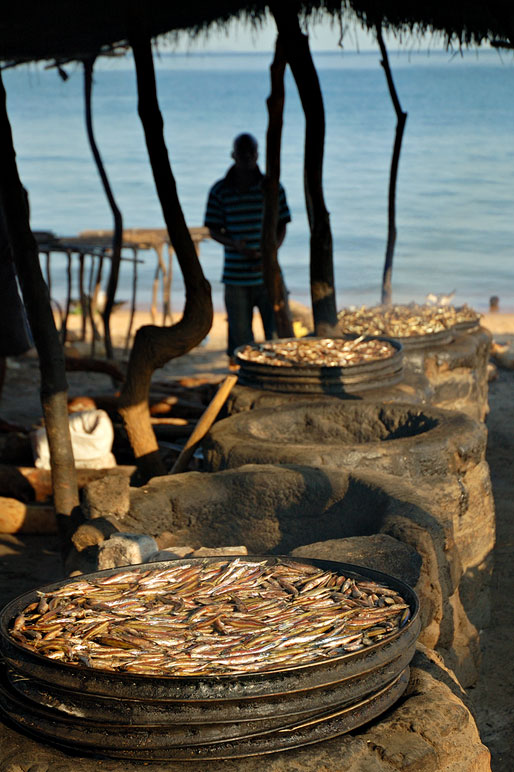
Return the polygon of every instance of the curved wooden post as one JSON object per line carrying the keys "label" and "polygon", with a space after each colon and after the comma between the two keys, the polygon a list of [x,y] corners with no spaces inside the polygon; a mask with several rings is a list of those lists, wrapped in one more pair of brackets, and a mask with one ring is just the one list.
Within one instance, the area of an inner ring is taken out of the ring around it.
{"label": "curved wooden post", "polygon": [[325,131],[324,105],[320,85],[310,51],[308,39],[301,31],[295,5],[277,2],[270,5],[284,49],[286,58],[296,83],[306,120],[305,138],[304,179],[306,205],[311,235],[310,244],[310,277],[312,306],[316,334],[329,334],[332,327],[336,325],[337,319],[333,264],[333,248],[329,214],[325,205],[322,180]]}
{"label": "curved wooden post", "polygon": [[210,286],[204,275],[181,208],[164,138],[162,117],[158,103],[151,45],[151,41],[142,30],[141,20],[137,17],[133,21],[133,33],[130,40],[134,55],[138,90],[138,111],[143,127],[152,170],[169,237],[184,277],[186,300],[182,320],[170,327],[143,326],[137,331],[129,360],[126,380],[120,395],[119,411],[123,419],[142,479],[167,472],[160,456],[156,438],[151,425],[148,401],[151,378],[154,371],[172,359],[186,353],[203,340],[212,325],[213,311]]}
{"label": "curved wooden post", "polygon": [[5,91],[0,73],[0,196],[0,204],[3,209],[9,238],[30,326],[39,357],[41,376],[41,402],[49,444],[55,513],[64,531],[67,518],[78,503],[78,488],[70,435],[67,406],[67,386],[63,350],[55,324],[47,286],[44,281],[39,260],[38,247],[30,228],[28,207],[18,172],[12,134],[7,112]]}
{"label": "curved wooden post", "polygon": [[384,70],[390,94],[397,118],[394,147],[391,161],[388,200],[388,233],[382,283],[381,304],[392,304],[392,271],[394,251],[397,236],[396,221],[396,186],[401,146],[407,115],[402,111],[395,87],[385,45],[382,34],[381,27],[377,24],[376,29],[377,39],[382,56],[381,65]]}
{"label": "curved wooden post", "polygon": [[111,265],[107,288],[105,305],[102,311],[106,355],[108,359],[113,359],[113,349],[110,331],[110,316],[114,305],[120,267],[123,235],[123,224],[121,212],[117,206],[95,139],[93,130],[91,105],[93,73],[95,57],[91,57],[83,62],[84,70],[85,113],[87,133],[92,152],[104,190],[113,214],[114,225]]}

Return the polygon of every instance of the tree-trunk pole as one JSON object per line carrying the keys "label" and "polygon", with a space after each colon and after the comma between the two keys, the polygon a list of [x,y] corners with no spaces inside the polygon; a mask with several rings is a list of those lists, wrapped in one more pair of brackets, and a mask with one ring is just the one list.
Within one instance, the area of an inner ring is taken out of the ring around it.
{"label": "tree-trunk pole", "polygon": [[387,53],[380,26],[376,27],[377,40],[382,54],[381,65],[384,70],[390,94],[397,118],[394,146],[391,162],[388,197],[388,233],[382,283],[381,300],[382,304],[390,305],[392,301],[392,272],[394,252],[397,234],[396,223],[396,187],[402,140],[407,117],[407,113],[402,111],[392,76]]}
{"label": "tree-trunk pole", "polygon": [[296,83],[304,112],[306,124],[305,134],[304,179],[306,205],[311,235],[310,242],[310,273],[311,295],[315,330],[317,334],[328,334],[337,322],[337,316],[333,264],[333,248],[329,214],[325,205],[322,180],[325,131],[325,113],[320,85],[310,51],[308,39],[301,31],[296,10],[289,4],[277,2],[270,6],[275,19],[289,65]]}
{"label": "tree-trunk pole", "polygon": [[274,59],[270,67],[271,89],[267,102],[269,116],[266,147],[266,172],[263,183],[264,191],[264,206],[261,245],[264,279],[273,308],[279,338],[288,338],[294,335],[284,283],[278,260],[277,232],[279,219],[279,192],[281,141],[283,122],[283,113],[285,97],[284,78],[286,63],[283,47],[279,35],[276,42]]}
{"label": "tree-trunk pole", "polygon": [[110,273],[108,281],[105,304],[102,313],[106,354],[108,359],[114,359],[110,328],[110,316],[114,305],[120,268],[123,237],[123,222],[121,213],[116,203],[94,135],[91,110],[93,72],[95,56],[84,60],[84,94],[86,129],[91,149],[104,190],[113,215],[114,225]]}
{"label": "tree-trunk pole", "polygon": [[18,172],[11,128],[7,113],[5,89],[0,75],[0,193],[0,204],[3,208],[9,239],[27,313],[39,359],[41,378],[40,394],[50,453],[54,506],[59,525],[64,531],[66,519],[78,503],[78,488],[70,435],[67,405],[67,385],[63,350],[52,313],[49,294],[41,271],[37,244],[30,228],[28,206]]}
{"label": "tree-trunk pole", "polygon": [[213,312],[210,286],[204,275],[181,208],[164,138],[162,117],[158,102],[150,38],[145,35],[138,18],[133,18],[133,33],[130,41],[134,54],[138,91],[138,111],[143,127],[152,170],[168,233],[184,278],[186,300],[182,320],[170,327],[143,326],[137,331],[129,360],[126,380],[120,395],[119,411],[123,418],[141,475],[146,478],[166,471],[159,453],[157,441],[151,425],[148,399],[152,373],[171,359],[185,354],[202,341],[212,325]]}

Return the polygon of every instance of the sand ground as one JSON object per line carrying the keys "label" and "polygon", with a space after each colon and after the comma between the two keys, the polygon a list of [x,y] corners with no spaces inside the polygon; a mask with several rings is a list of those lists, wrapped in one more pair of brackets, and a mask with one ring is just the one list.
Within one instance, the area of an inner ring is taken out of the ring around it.
{"label": "sand ground", "polygon": [[[483,661],[480,682],[469,692],[483,742],[491,749],[493,772],[512,772],[514,747],[514,670],[512,654],[514,635],[514,564],[512,560],[514,541],[514,370],[498,369],[498,378],[490,383],[490,412],[487,422],[489,432],[488,453],[497,517],[497,542],[495,550],[495,568],[492,583],[493,602],[491,624],[481,635]],[[50,581],[62,578],[58,545],[56,536],[0,534],[0,606],[20,593]],[[41,415],[38,389],[39,377],[37,358],[30,354],[9,361],[6,383],[0,404],[0,418],[28,426],[38,420]],[[155,380],[193,375],[221,378],[228,373],[226,353],[226,322],[224,313],[216,313],[213,327],[207,339],[192,352],[171,362],[155,374]],[[113,387],[108,376],[96,373],[69,372],[68,376],[70,397],[87,394],[112,393]],[[514,314],[497,313],[484,315],[483,325],[490,329],[496,342],[509,343],[514,349]],[[112,331],[115,345],[123,345],[128,325],[128,313],[118,310],[113,317]],[[134,328],[151,321],[149,314],[138,312]],[[78,353],[90,354],[90,346],[79,341],[72,344]],[[78,330],[80,320],[72,317],[70,327]],[[257,321],[255,329],[257,339],[262,337],[262,329]]]}

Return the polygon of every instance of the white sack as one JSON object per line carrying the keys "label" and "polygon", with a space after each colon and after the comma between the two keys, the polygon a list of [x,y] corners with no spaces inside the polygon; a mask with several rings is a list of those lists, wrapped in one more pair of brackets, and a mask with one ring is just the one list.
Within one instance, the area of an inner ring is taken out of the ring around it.
{"label": "white sack", "polygon": [[[114,438],[114,430],[108,414],[104,411],[96,409],[73,413],[69,418],[70,433],[76,468],[111,468],[116,466],[116,461],[111,451]],[[50,469],[50,456],[47,436],[45,428],[41,428],[31,433],[31,440],[36,468]]]}

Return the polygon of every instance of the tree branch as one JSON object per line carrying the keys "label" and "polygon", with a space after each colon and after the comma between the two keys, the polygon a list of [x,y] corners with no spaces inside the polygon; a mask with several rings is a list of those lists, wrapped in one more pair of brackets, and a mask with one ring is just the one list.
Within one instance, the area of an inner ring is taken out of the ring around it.
{"label": "tree branch", "polygon": [[384,70],[390,94],[397,117],[397,123],[390,172],[388,199],[388,233],[382,283],[381,300],[382,304],[392,304],[392,271],[394,251],[397,236],[396,221],[396,187],[402,140],[407,116],[402,110],[394,84],[388,58],[387,52],[383,38],[381,27],[377,25],[376,29],[377,39],[382,56],[381,65]]}
{"label": "tree branch", "polygon": [[123,223],[121,213],[116,203],[94,135],[91,110],[93,71],[95,58],[91,57],[83,62],[84,69],[85,118],[88,138],[92,152],[105,193],[112,211],[114,222],[113,241],[110,272],[108,281],[105,304],[102,313],[106,354],[108,359],[113,359],[113,349],[110,331],[110,317],[114,304],[118,281],[123,237]]}

